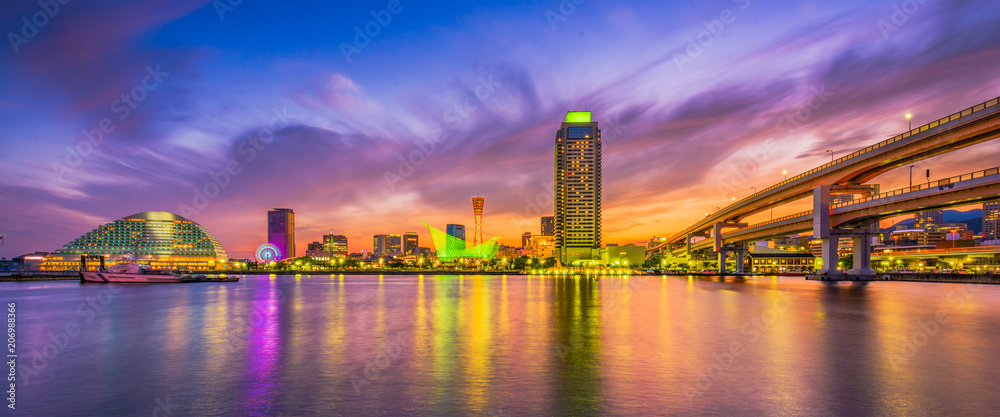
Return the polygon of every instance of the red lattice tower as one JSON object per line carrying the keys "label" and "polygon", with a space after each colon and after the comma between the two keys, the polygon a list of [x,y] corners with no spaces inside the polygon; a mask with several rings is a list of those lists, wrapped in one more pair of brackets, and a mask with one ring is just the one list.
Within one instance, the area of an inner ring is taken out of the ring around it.
{"label": "red lattice tower", "polygon": [[472,198],[475,220],[475,228],[474,241],[473,245],[476,246],[483,244],[482,233],[482,217],[485,199],[482,197],[477,196]]}

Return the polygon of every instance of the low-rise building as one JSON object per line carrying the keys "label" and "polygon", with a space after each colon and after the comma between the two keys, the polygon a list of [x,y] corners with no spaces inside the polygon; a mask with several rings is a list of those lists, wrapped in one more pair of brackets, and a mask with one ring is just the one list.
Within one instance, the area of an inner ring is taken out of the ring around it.
{"label": "low-rise building", "polygon": [[753,246],[747,256],[745,267],[747,271],[759,274],[791,272],[805,272],[814,271],[816,264],[816,257],[811,253],[786,251],[759,246]]}

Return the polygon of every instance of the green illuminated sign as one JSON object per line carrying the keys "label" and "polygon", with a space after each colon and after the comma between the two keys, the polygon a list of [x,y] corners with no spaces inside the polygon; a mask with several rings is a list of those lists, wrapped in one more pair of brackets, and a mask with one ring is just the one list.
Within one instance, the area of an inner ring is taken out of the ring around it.
{"label": "green illuminated sign", "polygon": [[568,112],[565,121],[567,123],[591,123],[591,111],[577,111],[575,112]]}

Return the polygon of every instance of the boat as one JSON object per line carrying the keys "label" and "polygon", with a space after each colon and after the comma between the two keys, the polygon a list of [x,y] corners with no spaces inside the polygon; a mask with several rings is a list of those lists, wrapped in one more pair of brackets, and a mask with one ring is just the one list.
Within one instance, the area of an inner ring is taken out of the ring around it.
{"label": "boat", "polygon": [[80,271],[81,282],[114,283],[169,283],[196,282],[196,280],[187,279],[181,275],[162,270],[150,270],[135,262],[129,262],[113,265],[106,270],[94,271]]}

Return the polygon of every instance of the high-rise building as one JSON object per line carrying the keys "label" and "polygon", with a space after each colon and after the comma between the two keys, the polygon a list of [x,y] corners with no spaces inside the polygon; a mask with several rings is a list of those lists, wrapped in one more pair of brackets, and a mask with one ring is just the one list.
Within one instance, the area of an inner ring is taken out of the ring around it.
{"label": "high-rise building", "polygon": [[562,263],[566,264],[578,259],[592,259],[599,254],[601,243],[602,148],[598,123],[591,120],[591,115],[589,111],[568,112],[555,137],[554,166],[555,179],[554,184],[554,240],[556,256]]}
{"label": "high-rise building", "polygon": [[387,255],[393,256],[402,255],[402,236],[398,234],[387,234],[386,249]]}
{"label": "high-rise building", "polygon": [[472,198],[473,206],[474,210],[475,230],[473,246],[482,244],[482,218],[485,198],[478,196]]}
{"label": "high-rise building", "polygon": [[268,212],[268,243],[275,245],[280,251],[280,259],[295,258],[294,215],[293,209],[283,208],[276,208]]}
{"label": "high-rise building", "polygon": [[458,224],[446,224],[446,234],[461,240],[462,240],[462,243],[458,244],[462,247],[457,249],[466,249],[465,241],[466,237],[465,230],[465,226]]}
{"label": "high-rise building", "polygon": [[413,232],[406,232],[403,236],[403,242],[402,253],[405,255],[418,254],[419,244],[419,237],[417,233]]}
{"label": "high-rise building", "polygon": [[329,234],[323,236],[323,243],[326,251],[332,256],[345,257],[348,253],[348,240],[346,236]]}
{"label": "high-rise building", "polygon": [[521,241],[522,243],[521,247],[526,249],[529,245],[530,241],[532,235],[531,232],[524,232],[522,235]]}
{"label": "high-rise building", "polygon": [[554,216],[544,216],[546,217],[541,217],[540,221],[541,229],[540,231],[542,236],[554,236]]}
{"label": "high-rise building", "polygon": [[325,257],[329,256],[322,242],[310,242],[307,246],[306,256],[313,257]]}
{"label": "high-rise building", "polygon": [[943,210],[932,210],[915,213],[915,229],[934,229],[943,222]]}
{"label": "high-rise building", "polygon": [[377,256],[384,256],[385,252],[386,242],[387,235],[383,234],[378,234],[373,236],[373,249],[372,253]]}
{"label": "high-rise building", "polygon": [[373,253],[377,256],[393,256],[400,255],[402,250],[402,236],[398,234],[381,234],[373,236]]}
{"label": "high-rise building", "polygon": [[989,202],[984,203],[982,212],[983,218],[983,235],[986,240],[993,240],[1000,239],[1000,201]]}

